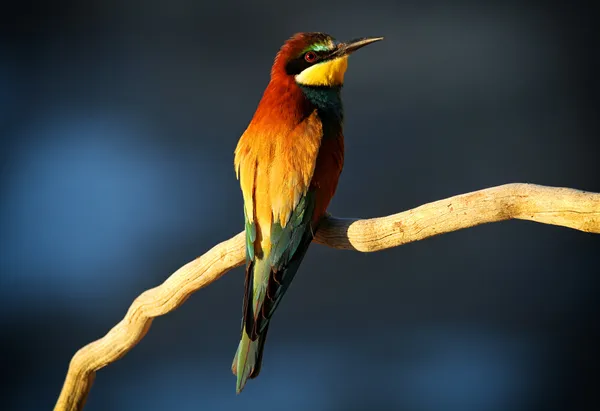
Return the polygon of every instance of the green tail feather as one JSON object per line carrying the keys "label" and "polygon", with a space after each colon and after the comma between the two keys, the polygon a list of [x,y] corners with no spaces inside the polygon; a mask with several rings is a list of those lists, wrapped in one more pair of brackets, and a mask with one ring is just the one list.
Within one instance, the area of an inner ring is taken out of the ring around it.
{"label": "green tail feather", "polygon": [[244,330],[232,364],[232,370],[236,377],[236,393],[239,394],[243,389],[248,379],[251,379],[257,377],[260,371],[262,363],[262,356],[267,335],[268,328],[254,341],[252,341]]}
{"label": "green tail feather", "polygon": [[247,268],[247,281],[244,302],[244,316],[242,324],[241,339],[233,361],[232,368],[233,373],[237,376],[236,391],[239,394],[249,378],[255,378],[259,374],[262,361],[262,355],[264,348],[268,326],[264,329],[260,331],[256,330],[256,319],[265,301],[266,293],[270,278],[271,271],[268,256],[266,256],[261,259],[256,258]]}

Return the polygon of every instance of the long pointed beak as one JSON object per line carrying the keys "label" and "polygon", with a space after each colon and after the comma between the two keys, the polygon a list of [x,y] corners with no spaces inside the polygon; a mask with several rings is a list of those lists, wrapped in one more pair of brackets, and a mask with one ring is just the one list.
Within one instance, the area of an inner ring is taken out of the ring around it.
{"label": "long pointed beak", "polygon": [[363,38],[355,39],[345,43],[340,43],[337,48],[337,49],[334,53],[336,57],[340,57],[346,55],[348,55],[361,48],[372,43],[383,40],[383,37],[369,37]]}

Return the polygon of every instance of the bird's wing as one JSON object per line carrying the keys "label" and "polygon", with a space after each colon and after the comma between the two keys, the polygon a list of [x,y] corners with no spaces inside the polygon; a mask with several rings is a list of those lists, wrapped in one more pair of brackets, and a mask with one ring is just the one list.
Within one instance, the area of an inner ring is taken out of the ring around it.
{"label": "bird's wing", "polygon": [[316,194],[310,187],[322,136],[322,125],[315,111],[299,123],[291,132],[267,135],[260,135],[252,129],[247,130],[236,149],[236,168],[244,196],[247,258],[244,300],[244,327],[251,339],[264,332],[273,313],[292,280],[305,253],[312,240],[314,229],[312,225]]}
{"label": "bird's wing", "polygon": [[285,226],[281,226],[279,222],[273,223],[271,230],[271,249],[269,254],[270,274],[260,314],[257,318],[255,327],[258,334],[262,333],[267,326],[270,319],[292,281],[305,254],[313,238],[315,229],[312,225],[312,220],[315,203],[315,192],[308,191],[299,202]]}

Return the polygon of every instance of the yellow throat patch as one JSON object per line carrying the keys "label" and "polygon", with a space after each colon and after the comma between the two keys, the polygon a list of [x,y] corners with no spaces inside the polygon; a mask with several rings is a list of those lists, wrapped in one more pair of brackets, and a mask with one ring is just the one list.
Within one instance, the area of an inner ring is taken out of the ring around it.
{"label": "yellow throat patch", "polygon": [[304,70],[295,76],[296,82],[302,85],[309,86],[331,86],[342,85],[344,81],[344,75],[346,71],[348,63],[348,56],[344,56],[335,59],[316,64]]}

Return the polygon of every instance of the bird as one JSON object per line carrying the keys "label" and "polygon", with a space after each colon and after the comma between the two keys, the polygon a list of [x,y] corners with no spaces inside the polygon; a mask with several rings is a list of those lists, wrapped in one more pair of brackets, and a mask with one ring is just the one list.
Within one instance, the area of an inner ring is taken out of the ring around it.
{"label": "bird", "polygon": [[231,369],[236,378],[236,394],[241,393],[248,379],[256,378],[260,373],[264,348],[271,319],[294,277],[335,192],[344,163],[343,110],[341,92],[350,54],[363,47],[383,39],[383,37],[365,37],[341,43],[326,33],[315,32],[296,33],[281,46],[273,62],[269,82],[250,122],[240,138],[234,152],[234,169],[241,188],[244,207],[246,261],[241,336]]}

